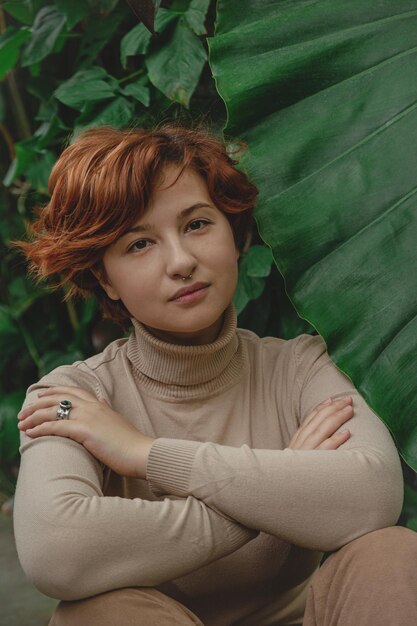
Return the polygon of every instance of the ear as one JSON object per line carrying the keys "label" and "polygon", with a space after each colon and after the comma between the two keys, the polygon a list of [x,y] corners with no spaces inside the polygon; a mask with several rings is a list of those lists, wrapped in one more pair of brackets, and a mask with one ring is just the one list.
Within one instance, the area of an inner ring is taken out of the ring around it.
{"label": "ear", "polygon": [[92,274],[93,274],[110,299],[115,301],[120,300],[120,297],[108,278],[106,273],[104,267],[102,268],[97,268],[91,269]]}

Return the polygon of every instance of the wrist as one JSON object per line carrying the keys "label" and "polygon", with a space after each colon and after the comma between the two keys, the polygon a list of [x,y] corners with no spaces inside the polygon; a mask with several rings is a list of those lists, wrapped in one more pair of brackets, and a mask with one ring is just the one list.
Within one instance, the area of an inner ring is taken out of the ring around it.
{"label": "wrist", "polygon": [[142,479],[146,479],[146,471],[148,460],[151,448],[155,440],[154,438],[143,436],[140,441],[137,453],[137,477]]}

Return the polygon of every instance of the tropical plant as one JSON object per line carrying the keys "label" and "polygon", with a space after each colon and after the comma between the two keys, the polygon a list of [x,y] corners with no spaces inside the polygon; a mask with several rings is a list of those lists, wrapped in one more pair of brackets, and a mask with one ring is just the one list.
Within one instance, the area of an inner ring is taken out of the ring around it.
{"label": "tropical plant", "polygon": [[[6,245],[11,239],[21,237],[35,207],[48,201],[47,178],[58,153],[73,132],[101,124],[117,126],[150,125],[167,117],[202,118],[215,129],[223,127],[227,115],[226,139],[243,138],[249,147],[243,165],[262,190],[256,216],[261,236],[255,231],[251,246],[241,258],[238,289],[235,298],[240,324],[260,333],[290,338],[302,332],[320,332],[326,339],[332,359],[351,379],[371,406],[389,426],[407,463],[415,463],[413,361],[409,356],[416,343],[412,335],[416,274],[399,270],[412,267],[412,245],[415,228],[411,166],[415,142],[411,140],[416,128],[412,101],[416,77],[412,37],[416,13],[409,0],[366,6],[355,0],[268,2],[257,0],[218,0],[216,33],[213,37],[216,3],[205,0],[174,0],[161,3],[148,0],[9,0],[0,7],[0,124],[4,187],[0,200],[0,240],[4,248],[0,286],[0,340],[2,348],[0,395],[0,459],[10,491],[14,483],[10,467],[17,464],[17,432],[13,418],[27,385],[54,367],[90,355],[121,330],[102,325],[94,301],[63,303],[58,295],[28,279],[20,256]],[[211,70],[206,64],[208,33]],[[216,93],[212,73],[226,108]]]}
{"label": "tropical plant", "polygon": [[[207,63],[206,33],[213,34],[215,5],[207,0],[177,0],[159,8],[154,26],[158,34],[153,36],[131,9],[152,9],[152,3],[117,0],[9,0],[0,6],[0,148],[3,185],[0,195],[0,240],[1,252],[0,305],[0,491],[13,492],[18,460],[18,434],[15,417],[29,384],[56,366],[89,356],[121,333],[121,329],[102,322],[93,299],[85,302],[65,302],[45,284],[35,285],[27,275],[24,261],[8,243],[22,237],[36,207],[48,201],[48,176],[58,154],[71,135],[89,127],[105,124],[116,126],[151,125],[167,118],[183,118],[186,123],[198,118],[219,131],[224,123],[225,109],[215,89]],[[250,324],[249,301],[261,295],[271,271],[270,250],[254,234],[254,245],[242,259],[242,269],[236,301],[239,312],[247,314],[243,324]],[[261,333],[273,318],[270,300],[275,290],[266,290],[262,314],[257,315],[255,329]],[[294,335],[306,327],[289,306],[280,323]],[[154,15],[150,12],[152,28]]]}

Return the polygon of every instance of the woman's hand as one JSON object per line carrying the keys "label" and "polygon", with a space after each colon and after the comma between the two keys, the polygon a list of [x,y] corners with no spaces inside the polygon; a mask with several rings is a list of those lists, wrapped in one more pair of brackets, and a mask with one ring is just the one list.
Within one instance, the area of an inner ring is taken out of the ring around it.
{"label": "woman's hand", "polygon": [[[54,435],[67,437],[81,444],[95,457],[120,475],[146,478],[146,463],[153,439],[144,435],[123,416],[112,409],[105,400],[99,401],[95,396],[83,389],[75,387],[55,387],[38,392],[39,400],[21,410],[18,416],[19,421],[18,428],[33,438],[48,435]],[[71,400],[72,406],[68,419],[57,419],[57,409],[62,399]]]}
{"label": "woman's hand", "polygon": [[353,417],[354,411],[352,404],[352,398],[348,396],[335,401],[329,399],[316,406],[307,416],[292,438],[287,447],[291,449],[318,450],[335,450],[346,441],[350,438],[350,433],[348,429],[344,429],[340,432],[336,432],[340,426]]}

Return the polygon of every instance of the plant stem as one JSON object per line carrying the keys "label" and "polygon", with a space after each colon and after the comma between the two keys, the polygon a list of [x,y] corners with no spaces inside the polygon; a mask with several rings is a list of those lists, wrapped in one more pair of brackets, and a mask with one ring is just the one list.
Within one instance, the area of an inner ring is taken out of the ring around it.
{"label": "plant stem", "polygon": [[[15,70],[12,70],[7,73],[5,81],[10,93],[10,95],[12,102],[12,109],[14,113],[20,137],[22,139],[28,138],[32,136],[29,120],[25,110],[22,98],[21,98],[16,78]],[[6,22],[3,9],[0,4],[0,34],[4,33],[6,29]]]}
{"label": "plant stem", "polygon": [[23,323],[19,320],[15,320],[18,327],[25,343],[29,353],[33,361],[39,370],[41,365],[40,355],[39,354],[35,344],[31,336],[27,331]]}
{"label": "plant stem", "polygon": [[70,321],[72,327],[75,332],[79,329],[79,322],[76,310],[73,302],[69,300],[65,300],[65,303]]}
{"label": "plant stem", "polygon": [[140,69],[123,78],[119,80],[119,84],[121,84],[131,79],[144,73],[144,69]]}

